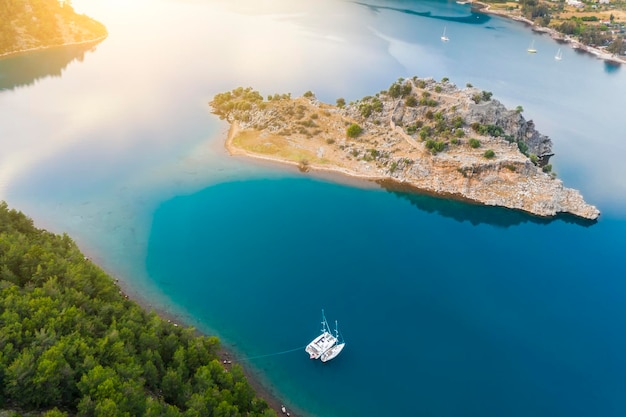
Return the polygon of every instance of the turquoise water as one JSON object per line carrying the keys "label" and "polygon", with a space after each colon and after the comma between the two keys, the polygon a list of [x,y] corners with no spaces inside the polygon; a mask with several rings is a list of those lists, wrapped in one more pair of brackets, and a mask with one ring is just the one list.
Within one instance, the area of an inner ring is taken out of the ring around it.
{"label": "turquoise water", "polygon": [[[346,2],[331,0],[258,2],[74,0],[73,5],[107,24],[110,36],[94,48],[63,49],[0,60],[0,198],[33,216],[39,225],[70,234],[95,260],[121,279],[128,290],[204,329],[219,334],[240,359],[303,347],[318,331],[321,307],[330,320],[338,319],[348,345],[340,357],[325,366],[300,351],[246,361],[289,407],[319,416],[400,414],[442,416],[618,416],[626,414],[625,301],[623,250],[626,245],[626,146],[622,133],[626,72],[566,48],[559,63],[552,58],[560,45],[513,22],[474,13],[455,2],[429,1]],[[311,89],[322,101],[352,100],[385,88],[398,78],[415,75],[449,78],[461,87],[468,82],[491,92],[511,108],[522,104],[525,115],[554,140],[554,167],[567,186],[576,187],[604,213],[595,225],[563,216],[551,222],[508,210],[385,191],[374,185],[348,186],[226,155],[222,147],[227,125],[208,113],[207,103],[214,94],[241,85],[252,85],[265,94],[290,91],[296,95]],[[536,56],[525,53],[530,41],[535,40]],[[451,42],[439,41],[444,25]]]}

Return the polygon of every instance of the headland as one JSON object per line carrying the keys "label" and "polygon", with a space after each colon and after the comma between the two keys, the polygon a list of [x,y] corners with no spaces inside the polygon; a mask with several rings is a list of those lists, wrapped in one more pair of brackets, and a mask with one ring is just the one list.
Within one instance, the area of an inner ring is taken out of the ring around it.
{"label": "headland", "polygon": [[461,89],[445,78],[441,82],[414,77],[410,79],[400,79],[387,90],[351,103],[339,98],[336,105],[320,103],[310,91],[297,99],[287,94],[270,95],[267,100],[250,88],[240,88],[216,95],[210,104],[214,112],[232,125],[225,145],[231,154],[247,156],[297,166],[301,171],[320,170],[377,181],[391,181],[413,189],[445,197],[519,210],[543,217],[552,217],[559,213],[568,213],[586,219],[596,220],[600,213],[596,207],[587,203],[576,189],[566,188],[551,170],[552,142],[548,137],[539,133],[531,120],[524,120],[521,105],[512,111],[493,98],[490,92],[479,90],[471,86]]}

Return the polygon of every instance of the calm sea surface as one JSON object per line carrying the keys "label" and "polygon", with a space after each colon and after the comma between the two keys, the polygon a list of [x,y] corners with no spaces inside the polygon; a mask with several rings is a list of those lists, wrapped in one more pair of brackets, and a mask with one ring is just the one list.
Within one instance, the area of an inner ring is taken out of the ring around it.
{"label": "calm sea surface", "polygon": [[[34,217],[39,226],[70,234],[95,260],[123,281],[128,290],[206,331],[216,333],[291,408],[312,416],[379,415],[468,416],[622,416],[626,414],[626,163],[624,112],[626,105],[626,70],[563,47],[563,61],[553,60],[559,44],[514,22],[471,12],[468,6],[449,1],[284,1],[138,0],[73,0],[75,7],[105,23],[111,35],[97,46],[63,48],[0,60],[0,199]],[[577,188],[604,213],[596,224],[585,224],[565,216],[549,222],[513,211],[385,191],[374,185],[337,183],[226,155],[222,145],[228,126],[209,113],[207,103],[214,94],[242,85],[257,88],[264,94],[313,90],[320,100],[333,103],[338,96],[350,101],[387,88],[396,78],[414,76],[448,78],[461,87],[468,83],[491,92],[509,107],[523,105],[524,115],[554,140],[553,166],[567,186]],[[317,335],[322,307],[331,321],[338,320],[347,345],[341,356],[327,364],[310,361],[302,350],[273,355],[302,347]],[[532,40],[539,52],[534,56],[525,51]],[[445,27],[449,43],[439,41]]]}

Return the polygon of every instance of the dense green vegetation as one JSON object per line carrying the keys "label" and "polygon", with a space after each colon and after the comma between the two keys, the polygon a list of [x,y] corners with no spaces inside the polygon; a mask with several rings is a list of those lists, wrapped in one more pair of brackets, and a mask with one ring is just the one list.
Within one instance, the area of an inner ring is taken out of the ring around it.
{"label": "dense green vegetation", "polygon": [[35,228],[30,219],[0,203],[0,409],[7,409],[47,411],[48,416],[258,416],[276,416],[264,401],[256,397],[240,366],[234,365],[227,370],[218,360],[219,341],[214,337],[195,336],[193,328],[182,328],[161,319],[154,313],[149,313],[123,296],[113,280],[83,256],[68,235],[60,236]]}
{"label": "dense green vegetation", "polygon": [[0,54],[22,50],[30,48],[58,45],[69,42],[77,42],[99,38],[106,35],[106,30],[102,24],[84,15],[76,14],[69,1],[60,2],[56,0],[2,0],[2,6],[0,6]]}

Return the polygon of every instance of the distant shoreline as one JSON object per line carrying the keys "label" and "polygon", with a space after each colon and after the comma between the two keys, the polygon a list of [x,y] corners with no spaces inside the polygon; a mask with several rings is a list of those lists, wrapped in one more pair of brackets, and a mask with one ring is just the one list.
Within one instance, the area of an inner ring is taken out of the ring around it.
{"label": "distant shoreline", "polygon": [[516,16],[501,10],[492,10],[489,4],[478,1],[470,1],[472,9],[478,12],[502,17],[522,23],[530,27],[533,32],[543,33],[547,34],[553,39],[559,43],[569,44],[572,49],[585,52],[609,63],[622,64],[626,64],[626,58],[608,53],[598,48],[586,45],[563,34],[552,28],[542,26],[538,26],[532,21],[522,16]]}
{"label": "distant shoreline", "polygon": [[99,37],[94,39],[82,41],[74,42],[67,42],[58,44],[48,45],[8,52],[0,54],[0,59],[41,51],[49,49],[58,48],[62,47],[69,46],[83,45],[93,43],[95,44],[100,42],[108,37],[108,34]]}

